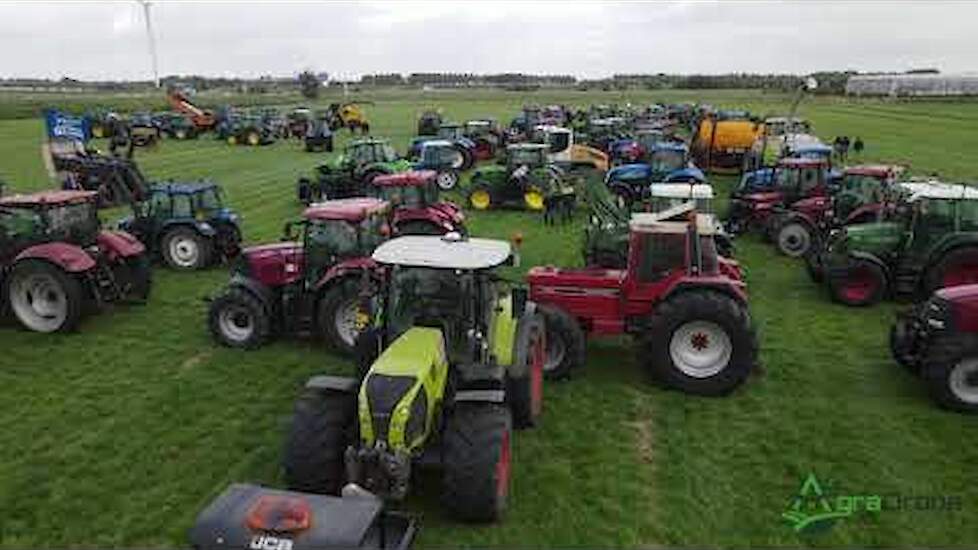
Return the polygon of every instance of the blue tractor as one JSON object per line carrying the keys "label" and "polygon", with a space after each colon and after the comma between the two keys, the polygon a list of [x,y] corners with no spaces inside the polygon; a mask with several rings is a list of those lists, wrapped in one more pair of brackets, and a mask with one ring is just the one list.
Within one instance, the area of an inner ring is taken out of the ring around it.
{"label": "blue tractor", "polygon": [[236,256],[240,250],[241,233],[240,226],[240,215],[223,204],[221,188],[215,183],[203,181],[192,183],[157,183],[149,187],[147,200],[133,203],[133,214],[117,222],[119,229],[126,231],[137,237],[152,254],[160,256],[169,267],[181,270],[203,269],[211,265]]}
{"label": "blue tractor", "polygon": [[[842,173],[832,166],[832,155],[833,151],[830,146],[822,144],[812,144],[790,150],[783,159],[802,159],[819,161],[824,163],[826,173],[824,178],[831,190],[842,178]],[[737,189],[746,193],[754,193],[767,191],[774,187],[776,166],[769,166],[746,172],[742,176]]]}
{"label": "blue tractor", "polygon": [[419,159],[425,142],[436,140],[445,140],[450,141],[459,154],[455,163],[452,168],[459,171],[465,171],[472,167],[475,161],[476,142],[464,135],[465,129],[462,125],[454,123],[442,123],[435,136],[419,136],[413,139],[409,147],[408,154],[408,159]]}
{"label": "blue tractor", "polygon": [[685,144],[676,142],[657,142],[649,152],[647,163],[624,164],[611,169],[606,176],[605,183],[611,192],[616,195],[618,204],[622,206],[629,206],[647,199],[651,183],[706,183],[707,179],[703,172],[691,163],[688,148]]}

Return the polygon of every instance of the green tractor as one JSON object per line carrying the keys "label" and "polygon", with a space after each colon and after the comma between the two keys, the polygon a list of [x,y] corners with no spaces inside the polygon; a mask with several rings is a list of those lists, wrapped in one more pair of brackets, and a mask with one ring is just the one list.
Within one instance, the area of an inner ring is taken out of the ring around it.
{"label": "green tractor", "polygon": [[822,251],[807,256],[809,273],[816,282],[824,278],[833,299],[850,306],[870,305],[891,294],[907,294],[928,295],[938,288],[978,283],[978,190],[965,185],[941,183],[934,181],[914,181],[895,184],[895,200],[884,208],[883,221],[851,225],[831,232]]}
{"label": "green tractor", "polygon": [[548,160],[549,147],[543,144],[521,143],[507,146],[505,162],[480,168],[473,174],[468,191],[468,202],[475,210],[484,210],[508,204],[519,204],[531,211],[543,211],[547,197],[559,191],[562,184],[562,172]]}
{"label": "green tractor", "polygon": [[386,139],[366,138],[353,141],[346,146],[341,154],[316,167],[314,180],[303,176],[297,182],[297,194],[300,202],[307,205],[319,201],[371,195],[369,186],[373,179],[379,175],[403,172],[411,169],[413,165],[410,161],[400,158]]}
{"label": "green tractor", "polygon": [[358,338],[358,377],[313,376],[296,404],[284,455],[285,479],[292,490],[333,494],[366,490],[387,501],[404,499],[416,468],[431,465],[441,469],[442,503],[447,511],[463,521],[495,521],[503,516],[511,485],[512,429],[533,427],[541,416],[546,330],[541,316],[522,288],[504,289],[494,268],[513,263],[514,254],[506,241],[462,238],[452,233],[444,236],[404,236],[384,243],[373,252],[373,258],[384,270],[376,300],[374,324]]}
{"label": "green tractor", "polygon": [[227,143],[231,145],[237,145],[242,144],[250,146],[256,146],[272,144],[276,141],[276,137],[275,129],[270,125],[259,115],[247,114],[232,120],[226,139]]}

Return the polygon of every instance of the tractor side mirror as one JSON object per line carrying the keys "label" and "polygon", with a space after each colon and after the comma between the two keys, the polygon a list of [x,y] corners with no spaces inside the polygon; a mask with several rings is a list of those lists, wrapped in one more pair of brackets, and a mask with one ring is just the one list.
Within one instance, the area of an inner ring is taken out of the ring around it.
{"label": "tractor side mirror", "polygon": [[528,296],[527,289],[524,287],[515,287],[511,289],[512,318],[519,319],[525,313]]}

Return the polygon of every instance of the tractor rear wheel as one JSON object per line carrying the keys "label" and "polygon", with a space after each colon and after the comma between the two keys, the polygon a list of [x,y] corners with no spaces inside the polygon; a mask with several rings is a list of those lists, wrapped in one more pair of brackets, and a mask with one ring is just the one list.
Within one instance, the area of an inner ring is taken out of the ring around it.
{"label": "tractor rear wheel", "polygon": [[461,157],[460,161],[458,162],[458,166],[454,166],[452,167],[460,171],[465,171],[471,168],[474,163],[474,157],[472,151],[468,148],[457,143],[454,147]]}
{"label": "tractor rear wheel", "polygon": [[779,226],[777,230],[775,241],[780,252],[785,255],[794,258],[802,257],[813,247],[814,241],[814,233],[808,225],[802,222],[794,221],[790,221]]}
{"label": "tractor rear wheel", "polygon": [[318,329],[323,338],[330,347],[346,356],[354,356],[357,337],[360,331],[358,327],[358,319],[360,302],[359,287],[354,277],[349,277],[344,280],[330,286],[324,293],[319,301],[318,314]]}
{"label": "tractor rear wheel", "polygon": [[546,348],[545,327],[541,317],[535,315],[526,321],[532,324],[526,330],[526,338],[518,343],[516,358],[522,360],[525,371],[520,377],[507,377],[507,400],[509,401],[514,427],[520,429],[536,427],[543,410],[543,396],[544,366],[546,358]]}
{"label": "tractor rear wheel", "polygon": [[489,210],[492,206],[492,195],[488,187],[484,185],[477,185],[469,192],[468,201],[473,208],[477,210]]}
{"label": "tractor rear wheel", "polygon": [[880,266],[869,260],[854,257],[845,271],[829,274],[828,281],[829,292],[834,300],[849,306],[868,306],[876,303],[886,295],[887,285],[885,274]]}
{"label": "tractor rear wheel", "polygon": [[969,413],[978,413],[978,336],[971,334],[940,338],[931,345],[926,362],[921,371],[932,398],[941,406],[951,410]]}
{"label": "tractor rear wheel", "polygon": [[642,335],[639,347],[639,361],[645,363],[653,376],[670,386],[686,393],[707,396],[727,395],[745,381],[753,369],[756,359],[756,340],[747,308],[731,297],[712,290],[693,290],[678,294],[666,300],[657,307],[652,316],[646,333]]}
{"label": "tractor rear wheel", "polygon": [[26,328],[32,331],[46,333],[71,331],[76,327],[84,308],[84,296],[82,286],[78,279],[52,264],[42,260],[27,259],[17,263],[11,271],[6,285],[7,291],[7,302],[20,323]]}
{"label": "tractor rear wheel", "polygon": [[249,349],[260,347],[268,341],[272,333],[272,318],[261,301],[247,290],[233,285],[211,302],[208,314],[208,325],[215,341],[227,347]]}
{"label": "tractor rear wheel", "polygon": [[325,494],[338,494],[344,482],[344,452],[354,439],[355,395],[335,391],[306,389],[296,403],[284,450],[284,475],[287,487],[292,490]]}
{"label": "tractor rear wheel", "polygon": [[928,296],[936,290],[941,288],[978,283],[978,248],[968,247],[954,250],[944,255],[938,263],[929,271],[926,282],[925,292]]}
{"label": "tractor rear wheel", "polygon": [[443,491],[442,499],[445,509],[462,521],[489,522],[500,520],[505,512],[511,481],[511,440],[512,422],[509,410],[501,405],[490,403],[463,403],[456,404],[447,420],[444,436]]}
{"label": "tractor rear wheel", "polygon": [[557,379],[568,378],[575,369],[584,365],[586,349],[586,336],[579,323],[564,310],[553,306],[539,305],[538,308],[544,321],[546,352],[544,367],[544,373],[547,379]]}
{"label": "tractor rear wheel", "polygon": [[186,227],[179,227],[166,232],[162,237],[162,252],[165,262],[172,268],[180,270],[193,270],[202,269],[209,265],[211,257],[211,241],[198,233],[194,230]]}

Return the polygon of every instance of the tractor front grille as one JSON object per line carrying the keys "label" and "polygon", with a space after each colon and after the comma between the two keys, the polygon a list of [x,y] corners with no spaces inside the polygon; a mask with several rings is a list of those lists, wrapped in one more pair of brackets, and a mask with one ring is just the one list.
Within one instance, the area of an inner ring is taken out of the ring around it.
{"label": "tractor front grille", "polygon": [[370,409],[375,440],[380,441],[387,441],[388,437],[390,421],[395,408],[402,398],[416,382],[415,378],[408,376],[393,376],[373,374],[368,377],[366,390]]}

